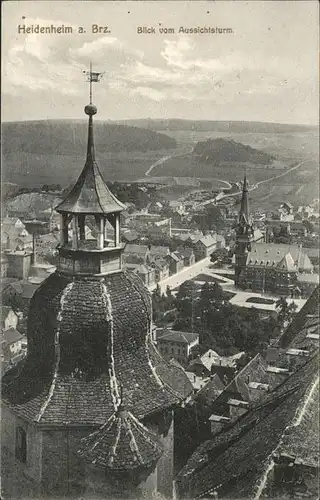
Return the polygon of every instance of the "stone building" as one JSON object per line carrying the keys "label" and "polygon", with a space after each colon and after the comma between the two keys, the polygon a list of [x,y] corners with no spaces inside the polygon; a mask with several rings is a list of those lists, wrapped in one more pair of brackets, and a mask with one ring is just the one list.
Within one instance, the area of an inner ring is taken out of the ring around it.
{"label": "stone building", "polygon": [[316,274],[311,278],[305,278],[306,275],[312,276],[314,267],[302,246],[286,244],[260,243],[255,242],[254,231],[250,214],[247,182],[245,177],[244,181],[241,204],[237,228],[236,229],[236,243],[234,259],[235,275],[235,284],[238,288],[250,290],[254,292],[267,292],[275,294],[287,295],[291,295],[297,292],[307,297],[317,285],[318,281]]}
{"label": "stone building", "polygon": [[[4,375],[2,382],[2,458],[3,497],[8,498],[116,498],[138,498],[142,496],[149,498],[156,494],[168,498],[173,495],[173,409],[190,393],[188,378],[176,366],[165,361],[156,349],[151,339],[152,321],[152,305],[150,295],[138,276],[122,268],[122,245],[120,241],[120,213],[125,207],[109,190],[101,174],[95,158],[93,135],[93,116],[98,110],[91,104],[85,107],[85,112],[89,117],[87,155],[85,165],[74,187],[56,209],[61,216],[57,269],[40,286],[31,300],[27,328],[28,350],[27,357]],[[97,239],[85,240],[85,217],[94,216],[97,227]],[[105,238],[107,221],[113,227],[113,240]],[[70,225],[72,229],[71,242],[69,235]]]}

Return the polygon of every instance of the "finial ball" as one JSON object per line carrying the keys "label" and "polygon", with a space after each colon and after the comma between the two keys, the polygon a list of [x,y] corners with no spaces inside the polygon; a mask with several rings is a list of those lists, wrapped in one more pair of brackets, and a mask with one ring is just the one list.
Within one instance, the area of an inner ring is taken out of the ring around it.
{"label": "finial ball", "polygon": [[85,114],[89,115],[90,116],[95,115],[97,112],[97,108],[96,106],[92,104],[89,104],[85,106],[84,110]]}

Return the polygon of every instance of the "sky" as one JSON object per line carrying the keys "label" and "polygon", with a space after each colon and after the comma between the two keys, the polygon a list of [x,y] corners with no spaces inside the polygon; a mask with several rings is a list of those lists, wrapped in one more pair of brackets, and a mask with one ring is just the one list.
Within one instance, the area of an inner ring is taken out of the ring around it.
{"label": "sky", "polygon": [[[104,72],[101,82],[94,84],[94,102],[98,108],[97,119],[172,118],[214,120],[235,120],[306,124],[318,124],[319,48],[318,1],[231,1],[159,1],[155,2],[95,1],[50,2],[42,1],[9,1],[2,4],[2,121],[15,121],[46,119],[84,119],[83,108],[88,101],[88,85],[83,71],[87,70],[91,60],[94,70]],[[73,34],[19,34],[17,26],[24,23],[28,26],[72,26]],[[232,33],[204,34],[178,33],[180,26],[185,28],[204,27],[232,28]],[[92,24],[108,27],[109,33],[92,33]],[[144,26],[155,28],[156,34],[138,34],[137,29]],[[161,28],[174,28],[175,33],[158,33]],[[77,33],[80,26],[85,29],[87,33]]]}

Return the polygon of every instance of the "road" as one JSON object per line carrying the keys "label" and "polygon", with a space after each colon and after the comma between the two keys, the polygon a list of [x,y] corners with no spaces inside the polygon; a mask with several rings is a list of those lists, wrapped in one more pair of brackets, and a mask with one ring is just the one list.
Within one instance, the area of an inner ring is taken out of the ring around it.
{"label": "road", "polygon": [[[301,162],[282,173],[264,180],[260,181],[248,189],[250,190],[248,191],[252,191],[256,189],[261,185],[270,182],[274,181],[276,179],[283,177],[293,171],[297,169],[310,160],[310,158],[306,158]],[[224,198],[237,196],[237,195],[241,194],[241,190],[229,194],[227,193],[220,196],[219,197],[219,201]],[[210,203],[215,202],[217,198],[216,197],[199,203],[195,206],[204,206]]]}
{"label": "road", "polygon": [[151,165],[145,173],[145,176],[150,176],[151,173],[154,168],[164,163],[170,159],[172,158],[181,157],[185,156],[193,152],[193,147],[188,147],[188,149],[182,152],[178,153],[174,153],[170,155],[165,156],[159,159],[158,161]]}
{"label": "road", "polygon": [[[197,262],[192,266],[186,267],[181,271],[158,283],[160,287],[162,293],[165,293],[168,285],[172,290],[177,287],[181,285],[184,281],[189,280],[193,278],[199,274],[205,271],[211,263],[210,258],[206,258]],[[148,287],[149,291],[153,291],[156,288],[157,284]]]}

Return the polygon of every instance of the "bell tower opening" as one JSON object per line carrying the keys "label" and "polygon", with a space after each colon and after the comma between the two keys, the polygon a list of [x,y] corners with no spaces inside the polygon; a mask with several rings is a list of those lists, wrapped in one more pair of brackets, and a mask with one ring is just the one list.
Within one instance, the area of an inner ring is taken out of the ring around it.
{"label": "bell tower opening", "polygon": [[[65,274],[80,275],[102,275],[121,270],[121,256],[123,248],[120,239],[120,212],[126,208],[111,192],[103,178],[95,158],[93,126],[93,117],[97,112],[96,106],[92,104],[92,81],[99,81],[100,73],[92,72],[91,66],[88,74],[90,85],[90,103],[83,108],[88,118],[88,131],[87,152],[85,165],[76,183],[61,203],[55,208],[60,215],[60,243],[59,248],[58,271]],[[87,237],[86,224],[90,218],[94,237]]]}

